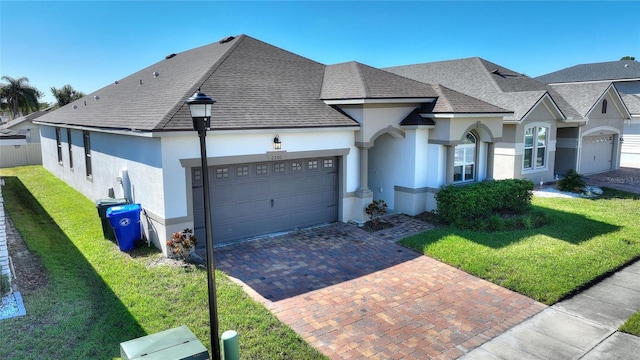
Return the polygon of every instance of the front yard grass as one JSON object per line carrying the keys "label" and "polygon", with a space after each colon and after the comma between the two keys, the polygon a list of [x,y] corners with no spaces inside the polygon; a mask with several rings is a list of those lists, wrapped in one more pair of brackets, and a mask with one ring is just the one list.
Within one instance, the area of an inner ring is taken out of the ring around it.
{"label": "front yard grass", "polygon": [[640,336],[640,312],[639,312],[635,314],[630,318],[620,327],[620,331],[621,331],[638,336]]}
{"label": "front yard grass", "polygon": [[637,196],[605,188],[603,196],[597,199],[551,198],[534,197],[532,202],[535,209],[547,213],[552,220],[550,224],[536,229],[487,233],[460,230],[453,227],[442,227],[404,239],[401,244],[492,282],[547,304],[552,304],[572,294],[609,273],[640,257],[640,201]]}
{"label": "front yard grass", "polygon": [[[30,251],[42,260],[48,281],[46,286],[23,294],[27,315],[0,321],[0,359],[110,359],[119,357],[119,343],[128,340],[186,324],[205,346],[210,349],[207,281],[205,270],[170,266],[148,266],[161,255],[152,249],[135,250],[131,255],[120,252],[115,244],[103,238],[99,217],[93,203],[39,166],[0,170],[6,184],[2,189],[4,206]],[[240,352],[243,359],[320,359],[324,357],[262,306],[251,299],[219,270],[216,274],[220,331],[232,329],[239,333]]]}

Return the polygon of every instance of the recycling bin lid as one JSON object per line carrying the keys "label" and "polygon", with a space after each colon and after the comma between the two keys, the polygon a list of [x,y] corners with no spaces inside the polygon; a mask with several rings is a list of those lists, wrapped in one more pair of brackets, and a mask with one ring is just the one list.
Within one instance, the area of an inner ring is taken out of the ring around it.
{"label": "recycling bin lid", "polygon": [[107,218],[117,215],[132,212],[137,212],[141,211],[141,205],[139,204],[126,204],[124,205],[119,205],[108,208],[106,214]]}
{"label": "recycling bin lid", "polygon": [[96,207],[101,206],[120,205],[127,204],[129,203],[128,199],[124,198],[103,198],[105,199],[100,199],[96,200]]}

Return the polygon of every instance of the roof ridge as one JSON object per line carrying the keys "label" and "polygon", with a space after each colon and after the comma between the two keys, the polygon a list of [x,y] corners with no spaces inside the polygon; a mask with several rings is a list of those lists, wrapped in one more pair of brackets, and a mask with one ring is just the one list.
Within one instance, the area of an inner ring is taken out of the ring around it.
{"label": "roof ridge", "polygon": [[370,98],[371,94],[368,84],[365,77],[361,70],[360,66],[361,64],[355,61],[350,61],[351,65],[355,67],[355,71],[357,75],[360,79],[360,83],[363,89],[365,96],[365,98]]}
{"label": "roof ridge", "polygon": [[[247,36],[243,34],[241,34],[233,40],[233,44],[227,50],[205,73],[195,84],[194,86],[190,87],[186,94],[179,98],[169,111],[163,116],[162,120],[157,123],[154,129],[162,129],[176,114],[184,105],[183,97],[191,95],[203,85],[213,74],[221,64],[225,62],[230,55]],[[213,42],[210,46],[215,46]]]}
{"label": "roof ridge", "polygon": [[451,102],[448,98],[443,92],[443,88],[447,88],[439,84],[428,84],[431,86],[438,96],[435,102],[440,101],[444,101],[448,107],[452,109],[453,111],[453,106]]}

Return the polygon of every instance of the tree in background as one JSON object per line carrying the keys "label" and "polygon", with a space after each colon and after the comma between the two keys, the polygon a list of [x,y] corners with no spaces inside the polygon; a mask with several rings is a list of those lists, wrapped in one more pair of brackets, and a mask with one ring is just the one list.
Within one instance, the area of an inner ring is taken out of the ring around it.
{"label": "tree in background", "polygon": [[621,61],[624,60],[634,60],[635,62],[635,57],[631,56],[625,56],[620,59]]}
{"label": "tree in background", "polygon": [[33,86],[27,83],[29,82],[27,77],[14,78],[7,76],[2,76],[2,80],[8,83],[0,83],[0,108],[3,110],[9,110],[10,114],[10,121],[16,118],[20,115],[25,115],[31,112],[39,110],[39,103],[38,99],[43,96],[43,93]]}
{"label": "tree in background", "polygon": [[85,94],[81,92],[74,90],[72,86],[67,84],[58,89],[54,87],[51,87],[51,91],[54,97],[56,98],[58,107],[61,107],[78,99],[82,98]]}

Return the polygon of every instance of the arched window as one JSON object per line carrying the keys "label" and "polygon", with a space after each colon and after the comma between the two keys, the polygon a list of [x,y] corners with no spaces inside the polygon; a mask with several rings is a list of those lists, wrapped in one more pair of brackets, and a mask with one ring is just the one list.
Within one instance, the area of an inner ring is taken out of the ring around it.
{"label": "arched window", "polygon": [[476,136],[469,131],[462,143],[455,147],[454,168],[454,182],[462,182],[473,181],[475,178],[476,143]]}
{"label": "arched window", "polygon": [[604,115],[607,111],[607,101],[605,98],[602,103],[602,112]]}

